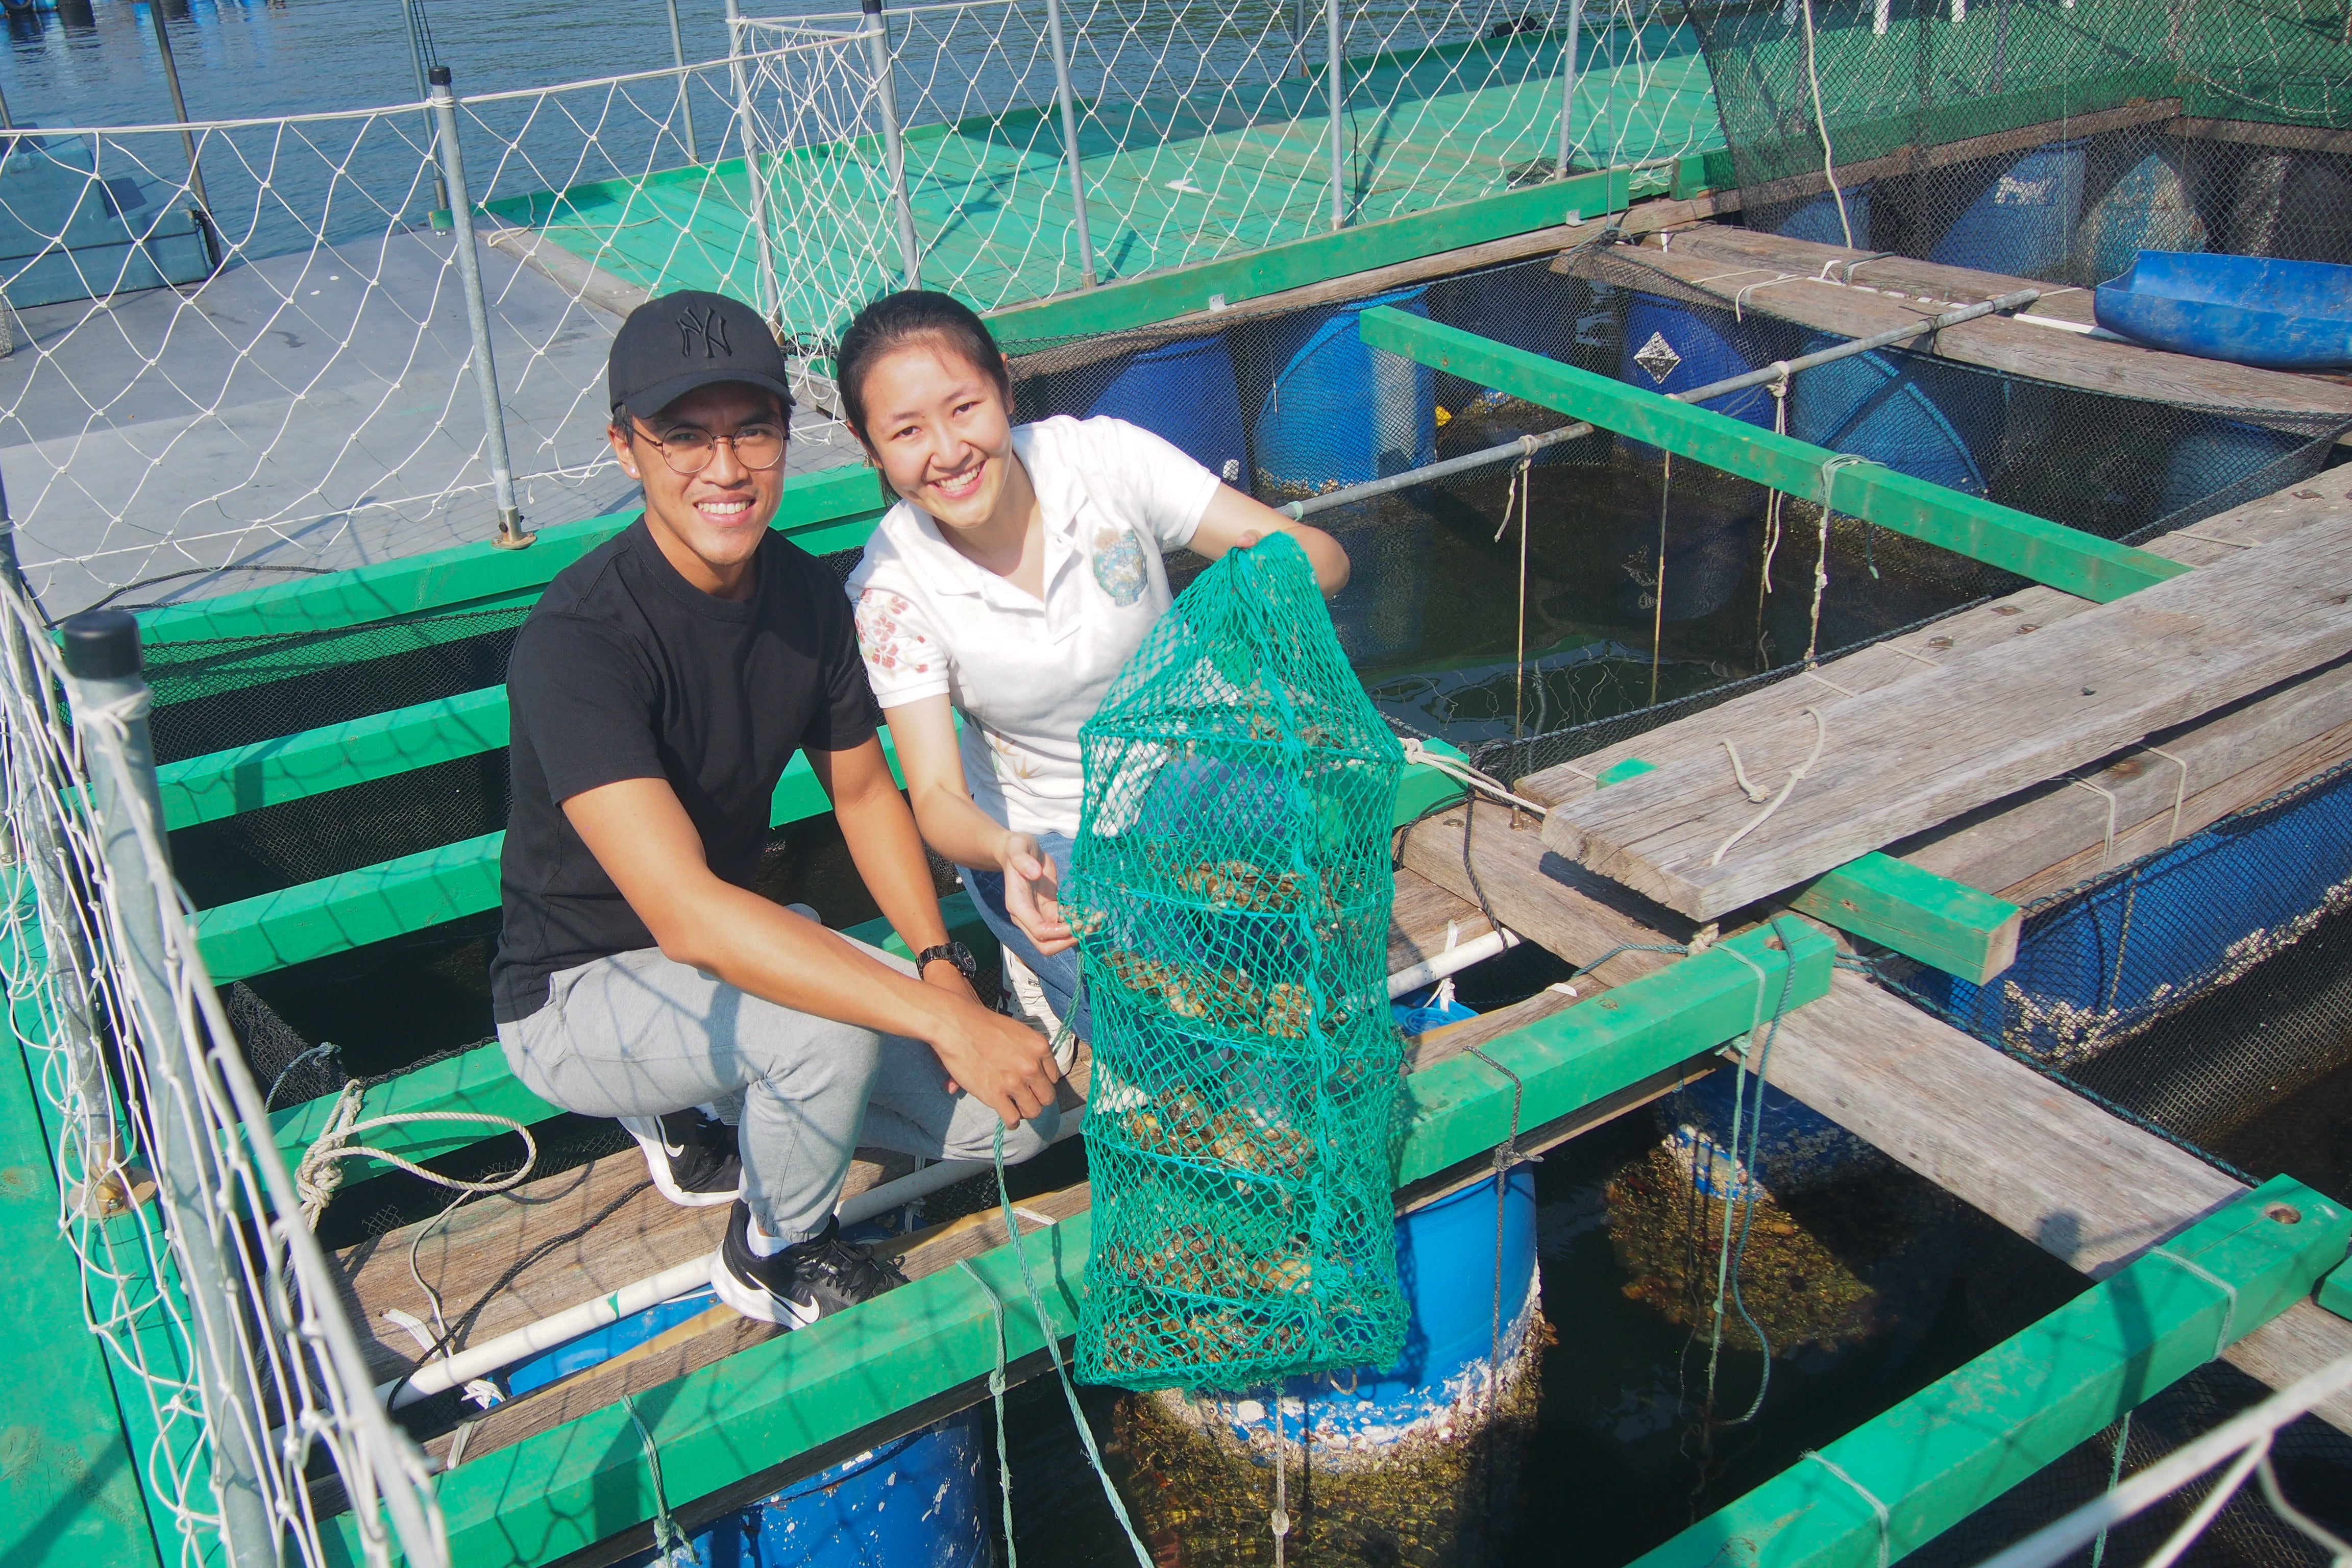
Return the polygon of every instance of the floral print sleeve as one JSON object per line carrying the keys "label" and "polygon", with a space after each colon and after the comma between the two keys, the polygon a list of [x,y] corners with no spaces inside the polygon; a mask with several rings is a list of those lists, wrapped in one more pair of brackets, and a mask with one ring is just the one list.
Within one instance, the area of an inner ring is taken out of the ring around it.
{"label": "floral print sleeve", "polygon": [[948,684],[945,653],[916,618],[914,607],[906,596],[887,588],[868,586],[860,592],[855,613],[859,647],[877,697],[887,706],[893,697],[906,700],[946,691]]}

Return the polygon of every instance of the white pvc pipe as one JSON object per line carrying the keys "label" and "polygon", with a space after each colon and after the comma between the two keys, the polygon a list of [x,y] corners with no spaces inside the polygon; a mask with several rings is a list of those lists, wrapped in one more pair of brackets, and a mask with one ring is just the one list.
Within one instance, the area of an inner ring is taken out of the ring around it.
{"label": "white pvc pipe", "polygon": [[1392,974],[1388,981],[1388,996],[1392,1000],[1410,992],[1433,984],[1520,944],[1521,939],[1507,930],[1498,929],[1449,949],[1440,954]]}
{"label": "white pvc pipe", "polygon": [[[424,1366],[405,1378],[379,1384],[378,1395],[392,1394],[391,1408],[399,1409],[710,1283],[712,1258],[705,1255]],[[854,1225],[993,1168],[991,1161],[941,1161],[843,1200],[835,1212],[842,1226]],[[1517,934],[1499,929],[1459,944],[1389,977],[1388,994],[1391,999],[1451,975],[1521,943]],[[1080,1117],[1066,1117],[1055,1142],[1076,1135],[1081,1125]]]}

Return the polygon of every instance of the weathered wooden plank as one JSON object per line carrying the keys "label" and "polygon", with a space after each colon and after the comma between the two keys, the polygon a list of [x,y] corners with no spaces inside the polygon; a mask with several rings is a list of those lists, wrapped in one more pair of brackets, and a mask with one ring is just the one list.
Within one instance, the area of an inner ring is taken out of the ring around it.
{"label": "weathered wooden plank", "polygon": [[1694,918],[1715,918],[1851,859],[2352,651],[2352,520],[2332,519],[2021,638],[1853,698],[1820,702],[1817,723],[1722,731],[1741,741],[1749,776],[1776,789],[1819,748],[1807,776],[1763,826],[1731,842],[1759,816],[1723,763],[1684,760],[1552,810],[1544,827],[1548,845]]}
{"label": "weathered wooden plank", "polygon": [[[2073,1268],[2099,1279],[2243,1193],[2243,1186],[2178,1147],[2124,1121],[2019,1062],[1849,973],[1839,973],[1826,999],[1784,1019],[1764,1073],[1772,1083]],[[2242,1344],[2230,1359],[2276,1385],[2352,1350],[2352,1323],[2337,1322],[2303,1350],[2283,1341],[2312,1339],[2301,1327]],[[2352,1395],[2340,1395],[2322,1414],[2352,1431]]]}
{"label": "weathered wooden plank", "polygon": [[[1868,260],[1871,252],[1738,230],[1702,227],[1681,232],[1666,250],[1646,247],[1630,253],[1578,253],[1570,266],[1638,288],[1645,271],[1716,298],[1845,338],[1860,338],[1927,320],[1949,310],[2038,283],[1918,261]],[[2332,381],[2180,354],[1993,315],[1952,326],[1906,345],[1948,359],[2105,394],[2196,406],[2352,417],[2352,388]],[[2052,287],[2032,313],[2078,322],[2091,321],[2088,292]]]}
{"label": "weathered wooden plank", "polygon": [[1721,415],[1388,307],[1363,315],[1359,333],[1367,343],[1791,494],[1810,498],[1906,535],[2089,598],[2106,601],[2178,574],[2174,563],[1873,463],[1860,462]]}
{"label": "weathered wooden plank", "polygon": [[1840,929],[1980,985],[2013,963],[2022,924],[2018,906],[1874,850],[1818,879],[1790,897],[1790,906]]}
{"label": "weathered wooden plank", "polygon": [[1493,929],[1479,907],[1404,867],[1396,873],[1388,948],[1388,972],[1393,974],[1440,954],[1451,947],[1484,935]]}

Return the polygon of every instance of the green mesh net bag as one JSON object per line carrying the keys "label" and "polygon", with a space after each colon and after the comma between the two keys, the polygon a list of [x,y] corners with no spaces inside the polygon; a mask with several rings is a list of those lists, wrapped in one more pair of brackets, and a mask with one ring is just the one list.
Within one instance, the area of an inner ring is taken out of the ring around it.
{"label": "green mesh net bag", "polygon": [[1086,784],[1081,826],[1064,897],[1078,929],[1095,1050],[1087,1135],[1096,1226],[1076,1355],[1083,1378],[1139,1389],[1255,1386],[1303,1372],[1397,1362],[1407,1320],[1396,1274],[1388,1142],[1402,1052],[1387,1007],[1385,958],[1393,885],[1389,840],[1403,753],[1348,667],[1302,551],[1278,535],[1250,550],[1231,552],[1184,592],[1127,664],[1081,736]]}

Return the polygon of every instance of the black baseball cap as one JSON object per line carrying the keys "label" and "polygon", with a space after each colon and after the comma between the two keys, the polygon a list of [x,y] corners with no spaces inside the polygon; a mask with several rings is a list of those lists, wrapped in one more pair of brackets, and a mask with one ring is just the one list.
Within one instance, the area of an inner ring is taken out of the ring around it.
{"label": "black baseball cap", "polygon": [[689,392],[715,383],[740,383],[773,392],[788,412],[793,405],[782,353],[764,320],[750,307],[715,292],[683,289],[646,301],[628,315],[614,340],[607,364],[610,403],[617,420],[622,410],[648,418]]}

